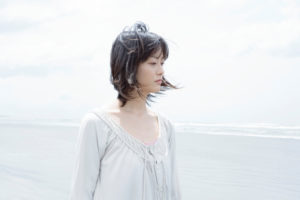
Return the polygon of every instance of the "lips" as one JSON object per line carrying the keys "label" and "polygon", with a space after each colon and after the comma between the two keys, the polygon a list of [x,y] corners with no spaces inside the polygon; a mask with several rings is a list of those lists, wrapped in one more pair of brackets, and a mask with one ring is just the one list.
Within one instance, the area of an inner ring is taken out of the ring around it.
{"label": "lips", "polygon": [[155,81],[156,83],[161,84],[162,82],[162,80],[159,80]]}

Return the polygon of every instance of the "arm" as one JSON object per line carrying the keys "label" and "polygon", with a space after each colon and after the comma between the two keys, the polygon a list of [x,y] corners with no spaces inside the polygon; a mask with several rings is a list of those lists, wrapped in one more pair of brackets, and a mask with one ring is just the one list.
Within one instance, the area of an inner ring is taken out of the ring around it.
{"label": "arm", "polygon": [[180,184],[178,172],[177,160],[176,151],[176,141],[175,128],[173,124],[171,122],[170,125],[170,135],[170,144],[171,162],[171,177],[172,181],[171,192],[171,199],[177,200],[181,200],[182,198]]}
{"label": "arm", "polygon": [[100,166],[100,161],[103,153],[99,147],[98,135],[97,128],[96,124],[97,120],[93,114],[87,113],[83,118],[80,125],[79,132],[77,139],[76,152],[76,157],[75,166],[73,170],[73,175],[72,179],[71,186],[70,200],[92,200],[93,198],[96,185],[99,176]]}

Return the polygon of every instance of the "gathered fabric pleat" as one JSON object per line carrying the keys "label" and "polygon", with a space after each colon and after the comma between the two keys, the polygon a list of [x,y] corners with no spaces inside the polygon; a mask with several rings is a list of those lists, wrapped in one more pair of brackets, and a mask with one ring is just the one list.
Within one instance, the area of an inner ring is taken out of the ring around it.
{"label": "gathered fabric pleat", "polygon": [[[151,180],[155,187],[155,191],[154,196],[155,196],[155,200],[167,200],[167,196],[168,192],[167,191],[166,174],[165,167],[161,159],[159,162],[156,157],[151,148],[147,149],[149,150],[144,151],[144,158],[143,181],[142,200],[145,200],[145,192],[146,194],[145,187],[146,184],[145,173],[149,171]],[[162,172],[162,174],[159,174],[160,169]]]}

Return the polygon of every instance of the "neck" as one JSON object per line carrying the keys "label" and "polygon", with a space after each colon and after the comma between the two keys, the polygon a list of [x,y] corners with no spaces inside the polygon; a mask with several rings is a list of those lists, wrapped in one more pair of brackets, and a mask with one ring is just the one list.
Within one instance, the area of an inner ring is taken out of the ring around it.
{"label": "neck", "polygon": [[138,98],[126,102],[125,106],[121,107],[122,102],[121,102],[118,98],[116,103],[118,108],[120,109],[120,111],[132,114],[137,116],[141,116],[147,114],[148,112],[147,106],[146,105],[146,101],[140,98]]}

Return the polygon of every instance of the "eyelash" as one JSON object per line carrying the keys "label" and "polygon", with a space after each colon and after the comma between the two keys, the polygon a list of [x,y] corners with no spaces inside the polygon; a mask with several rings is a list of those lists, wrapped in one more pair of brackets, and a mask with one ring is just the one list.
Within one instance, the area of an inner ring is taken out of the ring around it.
{"label": "eyelash", "polygon": [[[149,63],[152,65],[156,65],[156,63]],[[164,63],[160,63],[163,65],[164,65]]]}

